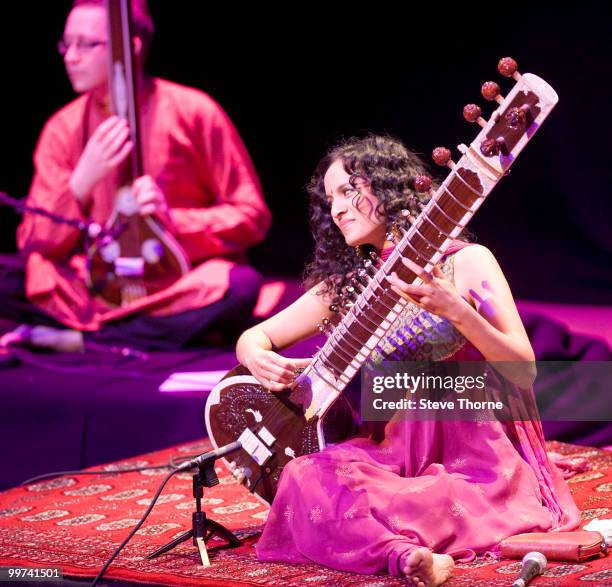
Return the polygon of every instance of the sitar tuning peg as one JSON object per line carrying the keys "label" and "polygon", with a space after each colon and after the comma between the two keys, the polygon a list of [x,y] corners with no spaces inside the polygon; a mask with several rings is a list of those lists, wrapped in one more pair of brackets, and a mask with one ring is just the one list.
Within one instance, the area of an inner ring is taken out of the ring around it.
{"label": "sitar tuning peg", "polygon": [[363,285],[361,281],[356,277],[351,277],[350,281],[355,291],[359,294],[363,291]]}
{"label": "sitar tuning peg", "polygon": [[411,188],[418,192],[423,192],[421,193],[429,192],[432,186],[432,180],[430,177],[423,175],[418,175],[410,178],[410,182],[409,183]]}
{"label": "sitar tuning peg", "polygon": [[318,326],[318,330],[323,334],[327,333],[328,335],[333,329],[331,324],[331,320],[326,317],[321,320],[321,322]]}
{"label": "sitar tuning peg", "polygon": [[367,285],[369,282],[369,277],[370,277],[368,272],[367,269],[362,267],[357,270],[357,275],[363,285]]}
{"label": "sitar tuning peg", "polygon": [[386,237],[385,237],[387,241],[392,243],[397,244],[397,234],[392,230],[391,230],[386,233]]}
{"label": "sitar tuning peg", "polygon": [[497,156],[500,152],[505,155],[509,154],[505,141],[503,137],[499,137],[496,139],[487,139],[483,141],[480,145],[480,150],[483,155],[487,157]]}
{"label": "sitar tuning peg", "polygon": [[495,101],[499,104],[502,104],[504,98],[500,93],[500,87],[496,82],[488,81],[482,84],[481,93],[483,97],[487,100],[491,101]]}
{"label": "sitar tuning peg", "polygon": [[512,77],[516,81],[520,81],[521,75],[518,71],[518,64],[513,58],[509,57],[505,57],[500,59],[497,66],[498,72],[505,77]]}
{"label": "sitar tuning peg", "polygon": [[[405,218],[409,223],[411,225],[415,224],[416,220],[416,218],[411,214],[410,210],[404,209],[401,212],[401,216]],[[431,189],[428,192],[432,198],[435,196],[435,190]]]}
{"label": "sitar tuning peg", "polygon": [[480,107],[475,104],[467,104],[463,109],[463,116],[465,120],[471,123],[478,123],[483,129],[487,123],[481,116],[482,112]]}
{"label": "sitar tuning peg", "polygon": [[341,296],[340,305],[345,309],[349,310],[353,306],[357,295],[355,286],[349,284],[344,287]]}
{"label": "sitar tuning peg", "polygon": [[432,157],[435,163],[440,166],[447,166],[452,169],[454,168],[455,164],[451,158],[451,154],[450,150],[444,147],[436,147],[432,153]]}
{"label": "sitar tuning peg", "polygon": [[527,124],[527,116],[531,111],[529,104],[525,104],[520,107],[514,107],[509,109],[504,116],[504,118],[508,126],[509,127],[514,130],[518,130],[524,128]]}
{"label": "sitar tuning peg", "polygon": [[363,261],[363,267],[368,277],[373,277],[376,273],[376,269],[372,260],[368,258]]}

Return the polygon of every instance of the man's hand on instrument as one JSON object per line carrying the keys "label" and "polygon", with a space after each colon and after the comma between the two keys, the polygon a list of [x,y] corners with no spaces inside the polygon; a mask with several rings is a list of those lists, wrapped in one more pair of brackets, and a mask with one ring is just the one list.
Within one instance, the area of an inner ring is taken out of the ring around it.
{"label": "man's hand on instrument", "polygon": [[117,116],[111,116],[97,127],[89,139],[70,178],[70,187],[75,196],[80,200],[88,195],[99,181],[126,159],[133,147],[133,143],[130,139],[130,131],[126,120]]}
{"label": "man's hand on instrument", "polygon": [[300,369],[304,368],[310,363],[312,359],[305,359],[287,358],[268,350],[259,349],[248,358],[246,366],[254,377],[266,388],[274,392],[280,392],[287,388],[295,379]]}
{"label": "man's hand on instrument", "polygon": [[139,205],[141,215],[147,215],[158,214],[164,216],[168,211],[168,205],[164,193],[154,179],[149,175],[144,175],[135,180],[132,185],[134,195]]}
{"label": "man's hand on instrument", "polygon": [[432,313],[445,318],[453,322],[455,317],[467,302],[460,295],[452,281],[448,279],[438,266],[434,266],[432,274],[428,274],[420,267],[409,259],[403,258],[402,261],[406,267],[420,277],[423,282],[419,285],[410,284],[400,279],[394,271],[388,278],[393,290],[405,299],[414,303]]}

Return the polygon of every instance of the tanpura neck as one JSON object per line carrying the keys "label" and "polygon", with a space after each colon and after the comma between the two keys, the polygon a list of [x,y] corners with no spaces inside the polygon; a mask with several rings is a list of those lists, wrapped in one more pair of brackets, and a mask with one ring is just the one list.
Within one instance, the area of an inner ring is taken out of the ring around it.
{"label": "tanpura neck", "polygon": [[[91,91],[96,106],[101,110],[101,111],[107,115],[111,113],[110,95],[108,89],[108,84],[102,86]],[[137,83],[137,92],[139,93],[141,105],[150,95],[152,93],[154,84],[153,77],[145,72],[138,74]]]}

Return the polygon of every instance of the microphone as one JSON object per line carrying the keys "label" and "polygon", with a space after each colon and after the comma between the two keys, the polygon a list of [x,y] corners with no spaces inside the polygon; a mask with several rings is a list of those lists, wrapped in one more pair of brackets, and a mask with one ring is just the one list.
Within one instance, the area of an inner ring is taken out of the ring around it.
{"label": "microphone", "polygon": [[86,223],[85,228],[88,237],[93,240],[97,239],[103,232],[102,226],[99,223],[91,221],[93,222]]}
{"label": "microphone", "polygon": [[176,470],[183,471],[201,465],[210,460],[215,460],[242,448],[242,443],[239,440],[210,451],[183,463],[178,466]]}
{"label": "microphone", "polygon": [[23,214],[27,212],[45,217],[59,224],[63,224],[71,226],[86,234],[90,239],[95,240],[99,238],[112,237],[99,223],[91,221],[85,221],[74,218],[68,218],[39,207],[30,206],[25,203],[26,198],[20,199],[13,198],[4,192],[0,192],[0,205],[6,205],[11,207]]}
{"label": "microphone", "polygon": [[512,587],[524,587],[535,577],[543,573],[547,564],[547,559],[542,553],[535,551],[528,553],[522,558],[521,569],[519,576],[512,585]]}

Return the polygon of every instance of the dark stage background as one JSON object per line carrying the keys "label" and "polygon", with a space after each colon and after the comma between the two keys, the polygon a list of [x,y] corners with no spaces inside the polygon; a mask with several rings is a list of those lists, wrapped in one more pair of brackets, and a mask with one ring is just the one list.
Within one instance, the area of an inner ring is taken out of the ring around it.
{"label": "dark stage background", "polygon": [[[530,71],[546,78],[559,93],[560,103],[512,171],[489,198],[470,226],[480,241],[490,247],[500,260],[517,297],[572,303],[612,304],[612,217],[610,147],[612,128],[609,111],[612,81],[611,23],[602,3],[532,3],[471,5],[460,10],[445,8],[417,9],[410,3],[403,4],[402,14],[389,3],[341,4],[344,15],[332,16],[332,5],[287,4],[274,8],[225,2],[221,7],[202,2],[149,0],[158,33],[148,64],[151,73],[206,90],[223,105],[237,126],[257,166],[275,222],[269,237],[250,255],[256,267],[268,274],[298,274],[313,245],[308,233],[305,184],[322,153],[340,137],[368,131],[394,133],[420,153],[430,153],[433,146],[469,143],[478,130],[461,119],[461,108],[467,102],[484,102],[479,96],[480,82],[495,78],[507,92],[512,84],[495,73],[499,56],[514,55],[522,72]],[[55,0],[48,2],[4,2],[0,8],[2,69],[2,163],[0,167],[0,189],[17,196],[26,194],[32,170],[31,155],[44,121],[73,96],[55,47],[71,2]],[[8,209],[1,209],[0,251],[13,251],[16,216]]]}

